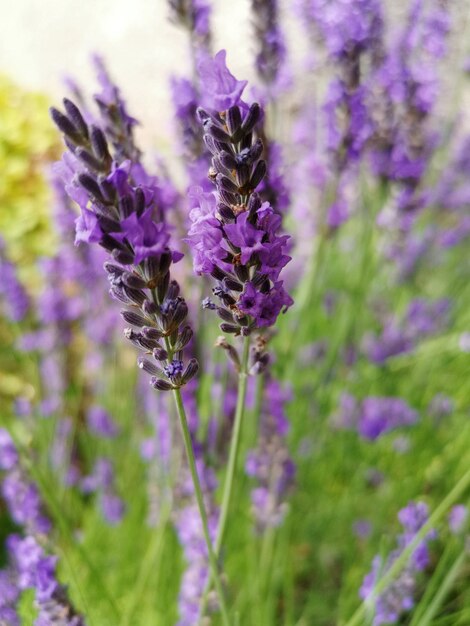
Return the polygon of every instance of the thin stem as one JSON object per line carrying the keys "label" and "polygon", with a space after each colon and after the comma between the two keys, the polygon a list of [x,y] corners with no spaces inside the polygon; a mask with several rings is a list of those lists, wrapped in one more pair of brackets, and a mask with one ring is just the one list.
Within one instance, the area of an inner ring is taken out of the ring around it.
{"label": "thin stem", "polygon": [[221,509],[215,546],[216,554],[219,554],[225,532],[230,503],[232,495],[234,479],[235,475],[240,444],[242,427],[245,410],[247,384],[248,376],[247,372],[250,342],[250,336],[244,338],[242,359],[238,379],[238,389],[236,411],[229,453],[229,457],[227,471],[224,486]]}
{"label": "thin stem", "polygon": [[[238,378],[238,387],[236,411],[229,453],[229,457],[222,499],[222,502],[215,545],[215,554],[219,556],[227,522],[230,503],[232,496],[234,480],[241,437],[242,427],[245,410],[246,396],[248,373],[248,362],[250,343],[250,336],[244,337],[243,351]],[[212,583],[212,577],[210,574],[202,598],[201,605],[200,620],[204,617],[208,594]]]}
{"label": "thin stem", "polygon": [[195,493],[203,528],[204,537],[207,546],[211,573],[211,579],[213,579],[217,591],[223,622],[225,626],[230,626],[230,621],[228,615],[221,579],[219,574],[217,560],[210,537],[209,531],[207,514],[203,498],[202,490],[197,471],[191,438],[181,394],[180,389],[175,389],[173,393],[182,433],[188,462],[192,478]]}

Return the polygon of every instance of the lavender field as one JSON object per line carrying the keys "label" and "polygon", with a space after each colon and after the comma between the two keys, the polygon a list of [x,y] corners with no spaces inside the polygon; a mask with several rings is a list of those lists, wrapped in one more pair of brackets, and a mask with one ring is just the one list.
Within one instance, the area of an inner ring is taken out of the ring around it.
{"label": "lavender field", "polygon": [[98,40],[88,59],[95,80],[91,89],[73,76],[63,78],[63,100],[20,86],[4,67],[0,85],[0,626],[470,626],[470,129],[469,125],[470,57],[468,0],[408,0],[396,6],[382,0],[249,0],[249,28],[240,32],[239,53],[251,58],[248,76],[237,73],[237,48],[219,47],[222,14],[215,21],[210,0],[167,0],[165,18],[184,43],[171,76],[158,87],[172,102],[159,129],[160,143],[139,121],[139,98],[130,99],[113,78],[120,70]]}

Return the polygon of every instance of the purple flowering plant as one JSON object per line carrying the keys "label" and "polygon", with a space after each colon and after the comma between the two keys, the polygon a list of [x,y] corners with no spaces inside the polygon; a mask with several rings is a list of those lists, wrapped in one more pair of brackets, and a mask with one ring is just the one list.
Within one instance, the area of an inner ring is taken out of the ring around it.
{"label": "purple flowering plant", "polygon": [[[457,70],[459,8],[441,0],[415,0],[398,12],[383,0],[250,0],[249,19],[232,24],[222,9],[208,0],[168,0],[164,5],[169,29],[179,28],[187,58],[167,80],[171,125],[156,124],[157,154],[141,147],[144,130],[106,68],[116,63],[111,50],[91,58],[98,87],[91,92],[67,77],[68,96],[51,113],[50,131],[63,141],[60,161],[43,163],[50,190],[51,249],[26,268],[21,259],[31,258],[25,233],[35,227],[16,218],[0,235],[0,626],[156,625],[297,626],[327,622],[351,625],[466,623],[470,605],[467,558],[470,433],[468,427],[468,273],[469,141],[465,123],[466,76]],[[5,177],[17,168],[0,125],[0,163],[6,153]],[[226,28],[236,28],[237,48],[218,49]]]}

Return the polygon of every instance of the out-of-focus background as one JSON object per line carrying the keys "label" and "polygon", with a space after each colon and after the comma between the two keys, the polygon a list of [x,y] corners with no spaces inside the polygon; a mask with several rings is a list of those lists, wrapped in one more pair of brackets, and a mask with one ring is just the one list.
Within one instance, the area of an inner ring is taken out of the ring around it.
{"label": "out-of-focus background", "polygon": [[[280,212],[292,259],[280,275],[295,303],[254,345],[269,343],[269,370],[254,376],[264,354],[250,368],[246,419],[223,555],[230,606],[238,624],[262,626],[468,626],[470,622],[470,294],[468,242],[470,238],[470,0],[279,0],[279,55],[266,46],[276,29],[260,28],[260,10],[278,6],[275,0],[206,0],[211,6],[212,53],[225,47],[228,67],[238,80],[249,80],[242,100],[262,102],[265,112],[254,133],[263,139],[268,177],[258,191]],[[171,0],[0,0],[0,626],[4,626],[1,582],[18,574],[5,547],[11,533],[38,535],[16,514],[18,489],[3,492],[5,482],[20,476],[53,521],[44,552],[58,559],[57,577],[88,626],[194,626],[208,570],[198,515],[178,461],[184,455],[170,394],[157,394],[135,365],[136,349],[122,339],[123,323],[102,267],[107,253],[95,244],[73,246],[78,208],[68,197],[56,165],[65,146],[47,111],[72,92],[63,83],[73,79],[83,91],[84,116],[104,129],[116,166],[125,116],[111,130],[91,99],[94,93],[113,92],[108,112],[123,109],[139,120],[131,159],[150,176],[158,219],[168,219],[175,247],[186,255],[170,274],[178,279],[189,308],[200,370],[185,398],[214,520],[227,482],[229,435],[236,417],[237,372],[223,351],[214,347],[221,319],[200,307],[215,285],[196,275],[186,237],[196,218],[189,219],[190,188],[207,184],[210,158],[196,111],[210,91],[210,80],[194,71],[200,34],[169,22]],[[37,626],[36,577],[18,604],[21,626]],[[112,79],[97,79],[90,58],[94,51],[103,57]],[[17,460],[1,467],[10,436],[20,451]],[[86,186],[80,169],[66,179],[69,193]],[[421,542],[412,560],[401,552],[419,531]],[[276,58],[276,77],[268,79],[263,54]],[[182,94],[170,89],[171,76],[182,77]],[[240,337],[227,336],[232,346],[241,353]],[[393,565],[395,575],[377,591]],[[89,191],[79,207],[86,215]],[[215,612],[211,625],[223,623]]]}
{"label": "out-of-focus background", "polygon": [[[8,73],[20,85],[28,89],[45,91],[58,102],[64,91],[62,79],[71,76],[81,84],[87,92],[95,90],[95,82],[89,60],[91,53],[96,52],[108,59],[110,70],[125,94],[131,109],[137,113],[145,131],[139,137],[147,146],[151,143],[164,150],[171,134],[167,129],[172,116],[169,91],[166,87],[170,74],[184,72],[190,63],[186,33],[169,21],[169,10],[167,0],[81,0],[77,1],[57,0],[20,0],[16,2],[0,0],[0,9],[2,17],[2,34],[0,38],[0,73]],[[213,4],[212,22],[214,38],[214,49],[227,48],[230,68],[236,76],[250,80],[255,76],[252,63],[253,47],[249,0],[216,0]],[[287,30],[294,34],[299,25],[295,24],[290,11],[285,10]],[[293,36],[290,54],[302,46],[300,39]]]}

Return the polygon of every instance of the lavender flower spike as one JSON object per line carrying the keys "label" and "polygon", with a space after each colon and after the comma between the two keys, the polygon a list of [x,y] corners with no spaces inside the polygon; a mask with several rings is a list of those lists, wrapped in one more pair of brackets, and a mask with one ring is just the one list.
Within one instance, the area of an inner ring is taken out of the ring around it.
{"label": "lavender flower spike", "polygon": [[[212,291],[222,302],[217,311],[222,320],[221,329],[225,332],[247,336],[253,328],[273,325],[281,311],[292,305],[293,301],[284,289],[280,273],[291,258],[286,254],[287,236],[279,234],[281,219],[267,202],[261,203],[256,191],[266,173],[266,163],[261,158],[263,147],[261,140],[254,137],[254,131],[263,114],[260,106],[255,103],[248,108],[232,93],[231,97],[223,102],[234,102],[227,110],[213,113],[200,109],[199,115],[205,131],[204,140],[213,156],[209,176],[217,188],[215,194],[194,190],[193,194],[199,197],[199,205],[190,212],[191,226],[187,240],[193,250],[195,271],[200,274],[211,274],[219,283]],[[228,89],[232,90],[232,81],[228,81]],[[225,82],[221,81],[220,88],[225,87]]]}
{"label": "lavender flower spike", "polygon": [[0,237],[0,273],[2,277],[0,284],[0,296],[4,302],[5,310],[10,320],[14,322],[19,322],[23,320],[27,314],[30,306],[30,301],[27,293],[19,280],[15,266],[6,256],[5,245],[4,241]]}
{"label": "lavender flower spike", "polygon": [[[67,192],[80,206],[82,213],[77,222],[77,241],[98,243],[109,252],[111,259],[105,265],[111,285],[111,296],[129,307],[121,314],[130,327],[124,333],[130,341],[145,352],[146,356],[139,359],[138,366],[152,376],[151,383],[158,390],[178,389],[196,374],[198,366],[194,359],[183,367],[182,353],[192,334],[185,322],[188,310],[177,283],[170,279],[170,265],[182,258],[181,254],[169,248],[170,233],[165,221],[155,221],[154,216],[162,214],[156,203],[154,190],[150,185],[135,183],[141,172],[141,166],[129,160],[120,161],[122,150],[117,149],[117,162],[111,155],[105,135],[97,126],[87,125],[77,107],[64,99],[66,115],[55,109],[51,110],[52,118],[63,134],[68,150],[63,159],[62,172]],[[74,115],[69,115],[72,106]]]}
{"label": "lavender flower spike", "polygon": [[422,502],[410,502],[407,507],[403,508],[398,515],[399,520],[403,527],[404,532],[398,536],[397,542],[399,547],[390,555],[386,563],[382,563],[381,557],[375,557],[372,566],[372,571],[365,576],[360,592],[361,598],[373,602],[374,612],[373,626],[397,623],[402,615],[413,609],[416,587],[416,580],[418,573],[426,568],[429,563],[428,542],[436,537],[436,533],[432,530],[418,546],[411,556],[408,564],[386,590],[378,596],[375,592],[375,588],[378,581],[389,569],[405,548],[413,541],[416,534],[428,520],[428,509],[426,504]]}
{"label": "lavender flower spike", "polygon": [[24,530],[26,536],[10,535],[6,542],[10,564],[7,569],[0,571],[0,625],[15,626],[20,624],[16,611],[16,605],[22,591],[26,589],[33,589],[35,593],[35,605],[38,611],[34,626],[50,626],[55,623],[65,626],[85,626],[84,618],[76,612],[67,595],[66,588],[59,583],[56,576],[56,557],[46,554],[41,544],[51,529],[51,524],[42,511],[42,502],[36,486],[29,481],[21,465],[18,453],[12,439],[6,430],[0,428],[0,470],[5,472],[1,491],[12,519]]}

